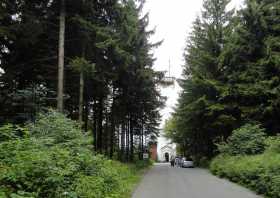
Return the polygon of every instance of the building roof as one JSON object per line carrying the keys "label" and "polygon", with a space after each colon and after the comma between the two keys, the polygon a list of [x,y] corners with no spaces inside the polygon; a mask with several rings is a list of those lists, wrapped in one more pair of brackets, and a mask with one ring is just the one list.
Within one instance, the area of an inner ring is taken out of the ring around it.
{"label": "building roof", "polygon": [[161,150],[168,148],[169,149],[173,150],[173,149],[170,145],[166,145],[162,147]]}

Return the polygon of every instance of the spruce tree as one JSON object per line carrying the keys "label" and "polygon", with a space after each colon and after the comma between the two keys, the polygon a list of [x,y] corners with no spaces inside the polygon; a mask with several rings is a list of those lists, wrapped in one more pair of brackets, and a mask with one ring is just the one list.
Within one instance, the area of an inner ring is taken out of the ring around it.
{"label": "spruce tree", "polygon": [[218,103],[218,98],[224,88],[221,82],[222,71],[219,66],[219,58],[224,46],[226,36],[230,30],[230,20],[234,11],[226,11],[229,1],[225,0],[214,1],[210,0],[206,0],[203,4],[203,8],[202,15],[196,19],[193,25],[193,30],[188,41],[185,53],[185,57],[186,63],[183,74],[184,78],[180,83],[183,89],[179,99],[179,103],[174,116],[177,135],[183,138],[181,142],[187,150],[199,158],[202,156],[212,156],[214,149],[214,140],[219,136],[224,134],[225,126],[230,127],[235,120],[231,115],[225,115],[225,106]]}
{"label": "spruce tree", "polygon": [[280,129],[279,119],[278,118],[280,114],[280,53],[279,55],[280,50],[279,46],[280,32],[279,26],[280,22],[280,6],[279,1],[266,1],[259,1],[261,8],[263,16],[263,20],[265,24],[264,33],[265,31],[264,46],[264,57],[258,62],[261,66],[262,70],[261,72],[263,81],[261,84],[267,97],[266,104],[261,106],[263,106],[263,115],[260,120],[270,133],[273,135],[278,133]]}
{"label": "spruce tree", "polygon": [[[232,132],[232,130],[237,128],[246,123],[258,123],[262,125],[266,128],[269,135],[275,135],[279,129],[279,125],[277,119],[279,116],[279,48],[278,44],[279,30],[279,1],[267,1],[249,0],[245,2],[245,7],[239,11],[235,17],[227,22],[220,26],[223,30],[218,34],[214,30],[218,30],[215,25],[216,17],[209,19],[209,12],[203,12],[202,18],[198,18],[194,23],[193,32],[190,37],[186,50],[186,66],[184,69],[184,78],[181,82],[183,90],[179,100],[179,104],[171,122],[173,124],[167,124],[167,135],[170,137],[182,147],[185,146],[190,152],[198,157],[203,156],[211,156],[215,148],[214,143],[220,139],[225,140]],[[214,10],[216,1],[204,1],[204,7],[208,10]],[[226,16],[230,17],[232,13],[230,12]],[[170,131],[170,126],[174,129]]]}

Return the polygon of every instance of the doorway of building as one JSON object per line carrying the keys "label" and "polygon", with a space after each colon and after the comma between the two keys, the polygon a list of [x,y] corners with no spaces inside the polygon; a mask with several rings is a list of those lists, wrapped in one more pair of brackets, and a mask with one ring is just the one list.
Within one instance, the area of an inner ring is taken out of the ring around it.
{"label": "doorway of building", "polygon": [[166,152],[165,155],[165,161],[168,162],[169,162],[169,153]]}

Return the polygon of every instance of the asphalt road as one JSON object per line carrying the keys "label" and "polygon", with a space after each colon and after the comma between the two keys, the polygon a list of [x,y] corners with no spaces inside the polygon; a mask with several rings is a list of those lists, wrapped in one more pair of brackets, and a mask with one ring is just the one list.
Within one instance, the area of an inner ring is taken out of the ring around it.
{"label": "asphalt road", "polygon": [[172,168],[167,164],[156,164],[152,169],[147,172],[142,181],[133,194],[132,198],[261,198],[261,197],[246,189],[228,181],[223,179],[220,179],[212,175],[207,170],[195,168],[194,169],[180,168]]}

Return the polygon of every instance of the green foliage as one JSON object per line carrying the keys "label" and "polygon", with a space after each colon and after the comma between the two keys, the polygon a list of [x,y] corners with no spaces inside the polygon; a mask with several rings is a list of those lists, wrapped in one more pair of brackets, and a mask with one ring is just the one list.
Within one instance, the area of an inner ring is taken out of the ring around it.
{"label": "green foliage", "polygon": [[14,133],[13,133],[14,131],[13,126],[10,124],[6,125],[5,125],[1,127],[0,128],[0,142],[1,142],[13,139],[16,137]]}
{"label": "green foliage", "polygon": [[70,120],[72,119],[65,118],[65,116],[55,111],[51,110],[44,114],[39,115],[35,125],[31,124],[28,125],[31,135],[39,140],[42,140],[42,143],[49,146],[56,145],[60,145],[64,147],[66,146],[68,147],[79,146],[85,142],[89,144],[90,137],[86,138],[81,132],[81,129],[77,122]]}
{"label": "green foliage", "polygon": [[220,97],[227,88],[221,81],[222,72],[218,64],[220,55],[225,44],[225,39],[229,31],[233,12],[226,9],[229,1],[225,0],[218,1],[206,0],[203,4],[202,14],[194,21],[192,31],[187,42],[184,56],[185,60],[185,65],[183,69],[183,79],[180,83],[182,90],[172,121],[173,122],[168,128],[172,127],[172,130],[167,129],[167,135],[175,142],[181,146],[184,150],[192,155],[198,162],[201,157],[212,157],[215,149],[214,139],[219,136],[227,136],[223,130],[231,130],[238,120],[232,116],[232,110],[219,101]]}
{"label": "green foliage", "polygon": [[135,161],[135,167],[138,169],[143,169],[152,165],[153,165],[154,162],[153,161],[149,159],[150,160],[139,160]]}
{"label": "green foliage", "polygon": [[84,59],[86,58],[75,57],[77,58],[72,59],[70,63],[70,65],[73,69],[77,71],[86,73],[90,73],[94,72],[94,64],[92,64],[88,61]]}
{"label": "green foliage", "polygon": [[224,177],[254,190],[259,194],[263,194],[270,198],[280,198],[280,187],[279,189],[280,181],[280,175],[279,171],[280,167],[280,157],[279,153],[272,153],[270,152],[259,155],[243,156],[236,156],[220,155],[211,162],[210,169],[213,173],[221,177]]}
{"label": "green foliage", "polygon": [[268,137],[265,142],[267,147],[267,151],[270,152],[275,153],[279,153],[280,155],[280,137],[279,135],[277,136]]}
{"label": "green foliage", "polygon": [[177,136],[179,136],[176,124],[177,124],[176,119],[175,121],[176,117],[174,116],[170,118],[171,119],[166,120],[164,127],[164,136],[169,139],[170,139],[175,142],[180,141],[180,137]]}
{"label": "green foliage", "polygon": [[[109,160],[101,155],[97,155],[92,152],[92,142],[88,141],[89,137],[85,134],[82,134],[80,129],[76,123],[67,118],[63,115],[54,111],[49,111],[48,113],[40,115],[34,124],[28,124],[27,128],[30,130],[30,136],[23,136],[16,138],[8,138],[0,142],[0,193],[1,197],[30,198],[43,197],[47,198],[66,197],[72,198],[85,197],[101,198],[105,197],[120,198],[127,196],[138,177],[138,171],[133,167],[127,166],[115,161]],[[1,134],[15,131],[12,126],[8,125],[1,128]]]}
{"label": "green foliage", "polygon": [[[229,144],[224,147],[220,144],[219,148],[229,150],[229,146],[236,147],[228,153],[235,154],[260,153],[264,150],[264,146],[262,134],[250,134],[250,130],[245,128],[238,132],[234,130],[239,128],[242,123],[260,123],[268,136],[277,134],[280,130],[279,118],[280,110],[280,94],[279,43],[279,37],[280,9],[278,1],[261,1],[249,0],[244,2],[244,7],[234,14],[226,8],[229,1],[225,0],[218,1],[204,0],[202,15],[194,21],[192,31],[187,42],[184,56],[186,64],[183,69],[183,78],[180,82],[182,90],[174,115],[173,133],[168,133],[169,137],[187,151],[191,153],[197,158],[205,156],[209,158],[213,157],[217,148],[214,141],[219,138],[226,140],[234,132],[238,138],[245,143],[238,149],[238,141],[228,140]],[[252,133],[260,130],[251,128]]]}
{"label": "green foliage", "polygon": [[208,168],[210,166],[210,162],[212,162],[206,157],[201,157],[197,163],[198,165],[199,166],[203,168]]}
{"label": "green foliage", "polygon": [[227,143],[222,144],[218,145],[219,151],[226,154],[233,155],[251,155],[258,154],[262,153],[265,149],[265,143],[266,137],[265,130],[258,125],[250,124],[246,124],[238,129],[234,130],[231,136],[227,139]]}
{"label": "green foliage", "polygon": [[[152,49],[161,43],[150,43],[149,38],[155,32],[148,29],[149,22],[148,15],[143,12],[144,1],[133,0],[125,1],[114,0],[106,1],[87,0],[85,1],[65,1],[66,11],[66,24],[64,49],[65,54],[64,102],[64,109],[71,119],[80,119],[84,124],[85,131],[92,127],[95,134],[94,141],[96,151],[105,153],[112,158],[114,153],[119,152],[117,142],[124,142],[119,140],[121,131],[116,131],[123,126],[129,126],[129,133],[132,141],[145,134],[147,139],[157,136],[160,119],[159,108],[163,105],[163,100],[157,87],[159,72],[154,71],[153,65],[154,59]],[[32,122],[40,111],[56,106],[57,95],[53,90],[57,90],[57,68],[59,29],[60,1],[30,0],[3,0],[0,5],[0,76],[0,125],[10,122],[23,124],[27,120]],[[134,151],[123,145],[124,149],[117,155],[121,158],[124,153],[129,153],[129,160],[133,162]],[[44,139],[45,144],[51,144],[54,139],[62,144],[69,144],[64,140],[49,134],[48,140]],[[51,129],[51,124],[47,130]],[[144,133],[140,133],[141,129]]]}
{"label": "green foliage", "polygon": [[280,181],[280,140],[279,136],[269,137],[265,138],[264,131],[257,125],[247,124],[239,129],[235,130],[232,136],[228,139],[228,143],[223,145],[223,152],[211,161],[210,168],[213,174],[230,179],[231,180],[254,190],[259,194],[263,194],[270,198],[280,198],[280,187],[279,189]]}
{"label": "green foliage", "polygon": [[0,128],[0,142],[2,142],[15,139],[17,138],[24,137],[28,136],[29,134],[27,129],[16,125],[17,126],[13,126],[12,124],[8,124],[1,127]]}

